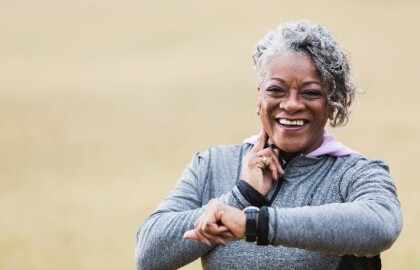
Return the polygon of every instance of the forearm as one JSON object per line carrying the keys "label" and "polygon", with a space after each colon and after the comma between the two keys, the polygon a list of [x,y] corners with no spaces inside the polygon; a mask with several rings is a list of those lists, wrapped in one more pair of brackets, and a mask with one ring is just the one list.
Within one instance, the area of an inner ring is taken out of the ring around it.
{"label": "forearm", "polygon": [[371,201],[360,201],[345,203],[339,203],[316,206],[312,206],[293,208],[269,208],[269,240],[271,244],[300,248],[308,250],[328,253],[340,255],[351,254],[362,256],[375,255],[390,247],[399,235],[402,225],[402,219],[398,202],[394,200],[392,204],[388,201],[373,200]]}
{"label": "forearm", "polygon": [[137,234],[137,239],[135,255],[137,269],[177,269],[193,261],[208,251],[211,248],[199,242],[189,241],[183,238],[184,232],[193,226],[194,222],[203,211],[203,207],[198,209],[182,212],[158,212],[148,218],[140,228]]}
{"label": "forearm", "polygon": [[[176,198],[172,197],[172,204],[168,200],[163,202],[157,211],[146,220],[137,233],[136,256],[136,264],[138,269],[176,269],[191,262],[200,257],[210,250],[214,246],[208,246],[199,242],[189,240],[182,238],[185,232],[194,228],[194,224],[198,218],[204,211],[207,206],[191,210],[175,210],[168,207],[170,205],[174,205],[173,200]],[[222,202],[236,208],[243,208],[246,201],[235,187],[233,190],[217,198]]]}

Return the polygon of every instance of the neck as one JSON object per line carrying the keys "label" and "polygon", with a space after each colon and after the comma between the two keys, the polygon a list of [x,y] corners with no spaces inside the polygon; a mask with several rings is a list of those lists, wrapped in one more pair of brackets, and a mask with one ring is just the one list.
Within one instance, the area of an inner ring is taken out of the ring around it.
{"label": "neck", "polygon": [[281,158],[287,163],[289,162],[294,158],[299,155],[300,155],[300,152],[297,152],[293,153],[287,152],[280,150],[280,158]]}

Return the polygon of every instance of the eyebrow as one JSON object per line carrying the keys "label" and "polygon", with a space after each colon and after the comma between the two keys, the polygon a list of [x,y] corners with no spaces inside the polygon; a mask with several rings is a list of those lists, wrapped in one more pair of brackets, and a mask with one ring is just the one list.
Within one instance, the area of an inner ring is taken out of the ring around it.
{"label": "eyebrow", "polygon": [[[303,85],[305,86],[311,84],[317,84],[321,86],[323,85],[320,82],[316,81],[306,81],[308,82],[304,82]],[[286,81],[280,78],[276,77],[273,77],[268,80],[273,80],[277,81],[281,83],[286,83]]]}

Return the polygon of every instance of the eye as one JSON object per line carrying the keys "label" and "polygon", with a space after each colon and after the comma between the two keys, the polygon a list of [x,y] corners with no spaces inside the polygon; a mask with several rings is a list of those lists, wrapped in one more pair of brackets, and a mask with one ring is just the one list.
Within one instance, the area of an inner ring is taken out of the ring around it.
{"label": "eye", "polygon": [[321,91],[317,90],[305,90],[302,92],[302,96],[306,99],[312,100],[315,99],[321,98],[323,97],[323,93]]}
{"label": "eye", "polygon": [[280,87],[276,86],[271,86],[273,87],[269,87],[265,90],[269,93],[269,95],[277,97],[282,97],[286,95],[287,93],[288,92],[284,89]]}

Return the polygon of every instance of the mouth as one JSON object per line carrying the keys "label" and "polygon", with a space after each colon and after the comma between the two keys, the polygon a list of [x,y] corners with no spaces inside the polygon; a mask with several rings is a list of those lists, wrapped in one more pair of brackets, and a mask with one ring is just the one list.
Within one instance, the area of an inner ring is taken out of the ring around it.
{"label": "mouth", "polygon": [[275,121],[282,127],[291,130],[298,130],[302,128],[309,123],[309,121],[304,119],[294,119],[276,118]]}

